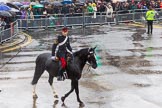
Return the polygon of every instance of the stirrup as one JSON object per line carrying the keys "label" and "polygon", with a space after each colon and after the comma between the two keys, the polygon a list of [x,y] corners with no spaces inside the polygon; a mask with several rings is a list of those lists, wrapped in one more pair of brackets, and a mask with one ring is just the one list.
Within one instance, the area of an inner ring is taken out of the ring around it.
{"label": "stirrup", "polygon": [[57,81],[62,81],[63,80],[61,76],[57,76]]}
{"label": "stirrup", "polygon": [[67,72],[64,72],[63,75],[64,78],[67,79],[68,79],[68,77]]}

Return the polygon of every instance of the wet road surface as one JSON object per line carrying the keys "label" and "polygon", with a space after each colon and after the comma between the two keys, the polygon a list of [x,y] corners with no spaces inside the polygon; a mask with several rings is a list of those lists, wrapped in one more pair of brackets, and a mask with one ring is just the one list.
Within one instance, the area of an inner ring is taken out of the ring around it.
{"label": "wet road surface", "polygon": [[[162,99],[162,83],[162,70],[161,65],[162,53],[161,48],[162,50],[162,33],[161,28],[154,28],[153,35],[147,35],[145,28],[138,27],[132,26],[126,25],[128,26],[122,25],[124,26],[111,26],[113,27],[106,26],[82,29],[71,30],[70,35],[71,40],[74,51],[84,47],[93,46],[98,46],[96,52],[99,66],[96,70],[91,69],[88,73],[87,70],[88,66],[84,68],[83,76],[80,82],[80,98],[84,103],[86,108],[154,108],[161,108],[162,104],[160,100]],[[59,95],[59,101],[56,105],[52,92],[52,91],[48,83],[48,74],[45,72],[39,81],[37,85],[37,91],[38,99],[33,101],[32,94],[32,85],[30,84],[34,73],[35,61],[36,57],[40,54],[46,52],[50,52],[53,40],[55,37],[54,35],[58,34],[59,32],[52,30],[50,31],[37,31],[28,33],[34,38],[32,43],[26,47],[22,48],[21,52],[15,57],[6,65],[0,69],[0,88],[3,92],[0,92],[0,105],[4,108],[63,108],[79,108],[79,105],[76,99],[75,93],[72,93],[65,101],[66,106],[62,106],[62,102],[60,101],[60,97],[62,96],[70,90],[70,80],[66,80],[63,82],[59,82],[54,79],[54,86]],[[5,57],[2,61],[7,61],[11,56],[16,54],[18,52],[10,52],[3,55]]]}

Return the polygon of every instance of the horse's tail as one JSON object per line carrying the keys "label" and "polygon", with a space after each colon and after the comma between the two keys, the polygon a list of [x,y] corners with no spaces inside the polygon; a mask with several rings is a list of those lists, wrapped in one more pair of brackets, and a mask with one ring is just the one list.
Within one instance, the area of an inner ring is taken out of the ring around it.
{"label": "horse's tail", "polygon": [[37,83],[39,79],[43,73],[45,69],[45,63],[41,61],[43,60],[41,58],[39,55],[36,60],[36,64],[35,71],[33,79],[31,83],[33,85],[37,84]]}

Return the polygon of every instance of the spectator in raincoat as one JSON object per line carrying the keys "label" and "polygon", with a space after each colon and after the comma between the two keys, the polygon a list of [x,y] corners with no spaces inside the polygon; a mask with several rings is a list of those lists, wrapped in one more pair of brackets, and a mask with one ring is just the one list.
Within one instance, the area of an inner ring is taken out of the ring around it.
{"label": "spectator in raincoat", "polygon": [[27,10],[25,8],[21,8],[21,12],[20,10],[21,14],[21,19],[26,19],[27,17]]}
{"label": "spectator in raincoat", "polygon": [[88,15],[93,15],[93,13],[94,11],[91,3],[88,3],[87,10],[87,12],[90,14]]}
{"label": "spectator in raincoat", "polygon": [[95,3],[92,3],[92,7],[94,12],[94,14],[93,18],[97,18],[96,17],[97,8]]}
{"label": "spectator in raincoat", "polygon": [[162,10],[162,0],[160,3],[160,7]]}
{"label": "spectator in raincoat", "polygon": [[106,7],[106,16],[110,18],[114,17],[113,16],[113,6],[112,8],[111,4],[107,4]]}
{"label": "spectator in raincoat", "polygon": [[5,26],[6,26],[6,22],[3,20],[5,19],[0,17],[0,31],[4,30]]}
{"label": "spectator in raincoat", "polygon": [[31,8],[29,8],[27,12],[28,19],[34,19],[33,9]]}

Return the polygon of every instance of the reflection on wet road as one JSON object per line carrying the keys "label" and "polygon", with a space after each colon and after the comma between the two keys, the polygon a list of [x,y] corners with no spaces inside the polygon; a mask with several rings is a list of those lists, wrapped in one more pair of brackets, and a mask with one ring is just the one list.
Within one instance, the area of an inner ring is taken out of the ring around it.
{"label": "reflection on wet road", "polygon": [[[70,31],[70,39],[72,43],[72,46],[75,51],[81,48],[92,46],[98,46],[96,51],[98,58],[101,64],[96,70],[91,69],[90,71],[87,71],[87,66],[84,68],[83,77],[80,82],[80,94],[81,98],[85,104],[85,108],[154,108],[161,108],[162,104],[160,100],[162,99],[161,91],[162,87],[162,67],[161,69],[162,61],[162,39],[161,35],[162,33],[160,28],[155,28],[153,35],[147,35],[145,29],[139,27],[120,25],[122,26],[118,26],[108,27],[106,26],[82,29],[75,29]],[[29,34],[33,36],[34,41],[28,46],[22,49],[22,51],[0,70],[0,88],[2,91],[0,94],[0,103],[3,108],[13,108],[14,106],[17,108],[78,108],[79,106],[76,100],[75,92],[70,95],[65,102],[65,105],[62,105],[60,98],[62,96],[70,89],[70,81],[58,82],[54,78],[54,86],[59,95],[59,100],[55,100],[52,94],[52,91],[48,83],[48,75],[46,72],[39,81],[37,89],[38,95],[38,99],[34,100],[32,98],[32,87],[30,84],[34,73],[35,61],[36,57],[41,53],[50,52],[54,37],[60,32],[52,30],[49,31],[45,30],[39,30],[41,31],[29,32]],[[5,57],[3,60],[8,60],[8,58],[17,52],[10,52],[3,55]]]}

